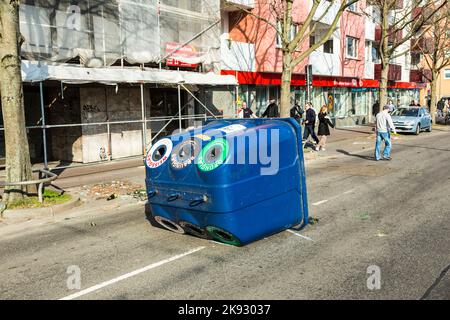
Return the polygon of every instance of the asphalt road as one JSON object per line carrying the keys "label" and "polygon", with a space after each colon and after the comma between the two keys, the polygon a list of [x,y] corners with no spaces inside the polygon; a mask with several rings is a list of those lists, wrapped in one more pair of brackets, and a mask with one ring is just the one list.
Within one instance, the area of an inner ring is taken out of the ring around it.
{"label": "asphalt road", "polygon": [[[450,299],[450,210],[449,201],[450,179],[450,132],[434,132],[430,134],[424,133],[419,137],[407,136],[394,145],[392,162],[375,162],[369,159],[372,151],[368,149],[355,154],[343,147],[339,156],[313,162],[307,165],[310,215],[320,220],[317,224],[309,226],[296,234],[286,231],[240,248],[228,246],[188,236],[179,235],[151,226],[146,219],[142,208],[127,211],[116,209],[44,223],[6,233],[0,229],[0,298],[7,299],[298,299]],[[68,290],[68,266],[77,266],[81,273],[81,290]],[[380,289],[369,290],[367,284],[369,266],[380,269]]]}

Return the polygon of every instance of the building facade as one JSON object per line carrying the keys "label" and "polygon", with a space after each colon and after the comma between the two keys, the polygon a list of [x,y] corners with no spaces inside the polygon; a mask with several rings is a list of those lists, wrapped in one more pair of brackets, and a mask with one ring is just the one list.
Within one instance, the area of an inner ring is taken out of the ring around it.
{"label": "building facade", "polygon": [[[349,126],[370,122],[373,104],[377,101],[381,67],[376,48],[380,40],[381,32],[377,23],[379,15],[374,7],[368,4],[365,0],[360,0],[345,11],[330,39],[296,67],[292,79],[292,99],[304,105],[306,94],[305,65],[312,64],[313,84],[311,101],[316,109],[324,105],[328,105],[338,125]],[[222,74],[234,75],[238,78],[240,99],[247,101],[257,114],[261,114],[267,105],[270,97],[279,98],[282,66],[282,54],[275,29],[255,16],[260,16],[276,25],[276,20],[267,1],[224,1],[229,4],[226,10],[222,10],[222,34],[221,38],[222,58]],[[392,60],[390,66],[388,95],[396,104],[398,100],[403,105],[408,105],[413,100],[420,100],[419,92],[424,85],[410,79],[410,54],[408,50],[409,41],[397,49],[407,53]],[[315,30],[306,41],[301,42],[300,50],[306,48],[323,34],[330,27],[340,4],[323,0],[313,18],[318,22]],[[310,0],[299,0],[294,2],[293,17],[295,25],[305,21],[312,4]],[[252,10],[253,15],[243,13],[237,6],[242,5],[248,10]],[[402,10],[404,1],[399,1],[395,10]]]}

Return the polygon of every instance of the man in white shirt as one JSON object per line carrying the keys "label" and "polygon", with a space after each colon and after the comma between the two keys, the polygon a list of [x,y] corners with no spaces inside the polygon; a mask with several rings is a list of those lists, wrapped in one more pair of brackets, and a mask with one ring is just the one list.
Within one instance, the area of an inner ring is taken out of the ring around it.
{"label": "man in white shirt", "polygon": [[[380,113],[378,113],[376,117],[376,137],[375,156],[375,160],[378,161],[382,159],[385,160],[391,160],[390,153],[391,155],[391,148],[392,146],[390,138],[390,130],[392,129],[395,135],[397,133],[391,117],[389,112],[390,108],[387,104]],[[381,144],[383,140],[385,144],[384,154],[383,152],[383,158],[381,158]]]}

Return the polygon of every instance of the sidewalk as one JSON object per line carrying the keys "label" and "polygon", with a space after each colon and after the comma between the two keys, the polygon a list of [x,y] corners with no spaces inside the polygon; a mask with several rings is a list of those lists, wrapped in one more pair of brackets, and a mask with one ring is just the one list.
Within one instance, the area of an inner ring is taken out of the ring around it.
{"label": "sidewalk", "polygon": [[339,128],[331,129],[330,133],[331,133],[327,140],[326,151],[315,152],[310,148],[304,149],[304,156],[307,163],[313,160],[324,158],[336,157],[342,155],[342,151],[349,152],[356,152],[368,149],[374,145],[375,141],[374,126],[372,124],[345,128]]}

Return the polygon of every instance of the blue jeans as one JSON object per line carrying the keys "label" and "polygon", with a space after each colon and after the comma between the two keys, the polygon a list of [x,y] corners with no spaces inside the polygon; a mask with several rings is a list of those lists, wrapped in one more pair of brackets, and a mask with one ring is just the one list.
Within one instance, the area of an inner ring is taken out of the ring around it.
{"label": "blue jeans", "polygon": [[381,144],[383,140],[385,144],[384,155],[383,153],[384,158],[389,158],[391,153],[391,146],[390,133],[388,132],[379,132],[377,133],[376,142],[375,153],[375,157],[376,161],[381,159],[380,154],[381,156]]}
{"label": "blue jeans", "polygon": [[304,129],[303,140],[307,140],[309,137],[311,135],[313,139],[316,143],[316,144],[319,143],[319,140],[315,133],[314,129],[314,125],[305,124]]}

